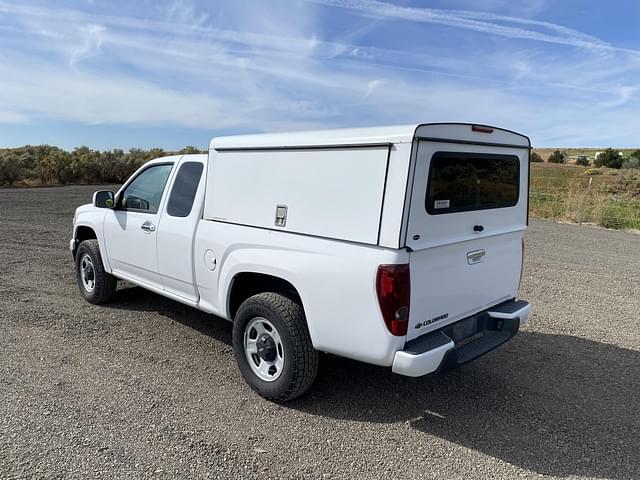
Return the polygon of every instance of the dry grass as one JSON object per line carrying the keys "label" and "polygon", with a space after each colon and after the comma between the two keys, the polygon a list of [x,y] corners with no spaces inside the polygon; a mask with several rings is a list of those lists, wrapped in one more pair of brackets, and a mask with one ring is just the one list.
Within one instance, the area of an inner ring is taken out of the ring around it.
{"label": "dry grass", "polygon": [[571,221],[579,223],[595,223],[609,228],[632,229],[640,229],[640,173],[633,171],[587,168],[570,165],[532,164],[531,174],[530,213],[532,217]]}

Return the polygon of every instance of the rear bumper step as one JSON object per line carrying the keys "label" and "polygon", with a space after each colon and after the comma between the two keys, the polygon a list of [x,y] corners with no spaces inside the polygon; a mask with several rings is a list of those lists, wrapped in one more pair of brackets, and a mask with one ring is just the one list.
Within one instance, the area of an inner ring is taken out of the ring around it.
{"label": "rear bumper step", "polygon": [[394,373],[415,377],[446,370],[464,364],[489,352],[510,339],[517,333],[521,325],[527,321],[531,308],[528,302],[521,300],[511,300],[461,320],[436,331],[424,335],[407,343],[404,350],[396,352],[392,369]]}

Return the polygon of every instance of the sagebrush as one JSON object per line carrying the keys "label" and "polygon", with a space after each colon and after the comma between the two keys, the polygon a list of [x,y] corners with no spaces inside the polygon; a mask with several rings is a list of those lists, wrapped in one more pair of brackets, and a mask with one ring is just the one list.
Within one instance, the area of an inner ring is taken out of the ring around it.
{"label": "sagebrush", "polygon": [[178,152],[167,152],[159,148],[153,148],[148,150],[138,149],[132,149],[127,152],[120,149],[101,151],[93,150],[85,146],[76,148],[71,153],[54,146],[41,145],[39,146],[27,146],[10,149],[0,149],[0,185],[13,185],[20,182],[30,185],[49,185],[79,183],[122,183],[140,166],[151,159],[175,153],[185,154],[202,152],[196,148],[191,146],[186,147]]}

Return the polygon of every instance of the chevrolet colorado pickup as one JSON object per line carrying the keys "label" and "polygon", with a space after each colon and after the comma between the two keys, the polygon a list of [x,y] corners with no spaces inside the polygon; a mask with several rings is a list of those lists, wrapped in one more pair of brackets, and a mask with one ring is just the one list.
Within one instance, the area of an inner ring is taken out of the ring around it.
{"label": "chevrolet colorado pickup", "polygon": [[70,244],[81,294],[91,303],[107,302],[113,296],[119,278],[232,322],[233,351],[244,379],[259,395],[274,401],[286,401],[304,393],[315,380],[320,351],[391,368],[397,374],[417,377],[465,364],[511,339],[528,317],[531,305],[517,298],[523,263],[523,234],[528,222],[529,138],[511,131],[483,125],[457,124],[425,124],[406,126],[222,137],[212,139],[208,155],[171,156],[152,160],[137,170],[117,192],[96,191],[92,203],[76,209]]}

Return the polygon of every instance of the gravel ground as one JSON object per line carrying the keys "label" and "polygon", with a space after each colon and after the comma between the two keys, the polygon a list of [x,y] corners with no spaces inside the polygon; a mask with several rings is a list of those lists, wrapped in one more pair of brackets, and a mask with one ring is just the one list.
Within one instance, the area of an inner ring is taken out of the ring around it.
{"label": "gravel ground", "polygon": [[283,407],[267,402],[250,392],[236,368],[230,345],[231,324],[129,285],[121,285],[114,302],[99,308],[86,303],[78,292],[67,247],[74,207],[89,200],[94,187],[69,187],[52,189],[0,190],[0,478],[364,478],[532,478],[542,476],[566,478],[640,478],[640,281],[640,235],[594,228],[533,221],[527,235],[526,267],[521,294],[536,308],[529,324],[509,344],[461,369],[436,378],[411,379],[393,375],[389,370],[331,357],[325,358],[317,382],[309,394]]}

